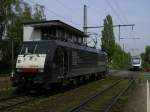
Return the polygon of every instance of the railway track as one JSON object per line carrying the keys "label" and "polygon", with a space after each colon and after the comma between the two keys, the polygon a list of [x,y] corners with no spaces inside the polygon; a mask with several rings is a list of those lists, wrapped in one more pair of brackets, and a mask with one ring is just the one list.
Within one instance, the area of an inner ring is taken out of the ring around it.
{"label": "railway track", "polygon": [[9,90],[15,90],[17,88],[13,87],[8,87],[10,88],[1,88],[0,91],[1,92]]}
{"label": "railway track", "polygon": [[109,112],[111,109],[117,102],[121,96],[123,96],[130,87],[134,81],[135,80],[131,80],[127,86],[123,89],[122,88],[122,92],[121,90],[115,97],[114,96],[111,102],[107,105],[105,107],[102,111],[103,112]]}
{"label": "railway track", "polygon": [[[118,100],[128,89],[131,85],[133,81],[133,80],[128,81],[128,82],[124,80],[120,80],[116,82],[112,84],[112,85],[100,92],[99,92],[96,94],[87,99],[83,102],[69,111],[70,112],[108,112],[112,107]],[[127,86],[122,86],[126,84],[127,82]]]}
{"label": "railway track", "polygon": [[10,110],[16,107],[16,106],[27,103],[34,100],[35,98],[23,95],[18,95],[20,96],[12,96],[5,98],[1,98],[0,101],[0,112],[7,111],[12,111]]}
{"label": "railway track", "polygon": [[4,88],[0,89],[0,100],[6,98],[11,97],[13,96],[11,95],[16,96],[15,93],[15,88],[13,87],[9,87],[11,88]]}

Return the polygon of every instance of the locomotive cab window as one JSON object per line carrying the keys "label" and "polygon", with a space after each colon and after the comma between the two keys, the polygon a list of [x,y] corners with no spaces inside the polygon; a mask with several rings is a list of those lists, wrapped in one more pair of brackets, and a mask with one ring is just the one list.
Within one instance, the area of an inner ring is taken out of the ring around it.
{"label": "locomotive cab window", "polygon": [[133,58],[133,63],[135,64],[139,64],[140,63],[140,59],[139,58],[135,58],[134,60]]}
{"label": "locomotive cab window", "polygon": [[33,53],[35,45],[36,44],[30,43],[25,43],[27,44],[23,44],[23,46],[22,46],[20,54],[22,54]]}
{"label": "locomotive cab window", "polygon": [[21,50],[20,54],[31,54],[29,53],[34,54],[45,54],[49,51],[48,48],[48,44],[44,43],[24,43]]}
{"label": "locomotive cab window", "polygon": [[40,54],[45,54],[50,51],[48,49],[48,44],[44,43],[38,43],[37,46],[38,47],[34,46],[36,47],[35,51],[35,53]]}

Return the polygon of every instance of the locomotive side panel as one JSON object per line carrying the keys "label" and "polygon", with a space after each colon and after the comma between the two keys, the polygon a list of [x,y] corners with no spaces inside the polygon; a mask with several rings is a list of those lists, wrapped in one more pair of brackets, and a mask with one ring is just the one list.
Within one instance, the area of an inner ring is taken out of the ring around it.
{"label": "locomotive side panel", "polygon": [[97,73],[105,72],[107,71],[106,54],[102,53],[91,52],[84,50],[77,49],[72,47],[62,46],[57,46],[56,51],[55,51],[53,60],[52,65],[53,66],[51,76],[52,76],[50,80],[52,84],[53,83],[61,82],[62,80],[63,79],[72,78],[80,76],[92,74]]}
{"label": "locomotive side panel", "polygon": [[[73,61],[72,66],[72,75],[78,76],[79,75],[83,75],[95,73],[101,72],[103,71],[102,67],[103,69],[102,65],[103,67],[102,61],[99,61],[99,56],[98,54],[94,52],[90,52],[85,50],[72,50],[72,54],[76,54],[72,56],[72,63]],[[101,63],[101,65],[97,64],[100,63]]]}

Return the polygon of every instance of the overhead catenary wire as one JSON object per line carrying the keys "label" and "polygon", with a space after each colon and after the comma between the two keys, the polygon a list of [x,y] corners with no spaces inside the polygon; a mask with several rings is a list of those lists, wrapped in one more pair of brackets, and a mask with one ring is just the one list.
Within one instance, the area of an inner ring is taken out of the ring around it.
{"label": "overhead catenary wire", "polygon": [[[128,24],[129,23],[125,15],[124,14],[121,14],[121,17],[120,17],[120,15],[119,15],[120,13],[118,14],[117,11],[115,9],[112,5],[109,0],[105,0],[107,4],[109,5],[109,6],[112,9],[113,12],[117,17],[119,21],[120,21],[121,23],[125,23]],[[113,2],[118,10],[122,11],[122,10],[117,2],[117,1],[114,0]],[[132,33],[130,31],[129,36],[131,36]],[[126,31],[128,30],[125,28]],[[121,17],[123,17],[121,18]],[[123,18],[123,20],[122,19]],[[133,31],[133,29],[132,30]],[[133,28],[133,27],[132,27]]]}
{"label": "overhead catenary wire", "polygon": [[[112,1],[114,2],[112,4],[109,0],[105,0],[105,1],[107,4],[111,9],[111,10],[120,22],[120,23],[124,23],[128,24],[129,22],[127,18],[124,14],[123,11],[116,0]],[[129,33],[127,38],[122,37],[124,38],[121,37],[120,39],[133,39],[131,40],[135,39],[133,40],[137,39],[141,39],[139,38],[134,37],[133,32],[133,26],[131,32],[128,31],[130,30],[127,30],[126,26],[125,28],[126,32],[130,32]],[[98,11],[96,7],[94,7],[94,8],[90,6],[90,8],[91,8],[97,12],[99,12],[101,11]],[[113,32],[117,35],[119,35],[120,38],[120,35],[118,31]],[[113,6],[114,4],[115,6],[116,7]]]}
{"label": "overhead catenary wire", "polygon": [[[112,9],[112,12],[114,13],[117,18],[121,23],[125,23],[128,24],[129,23],[127,19],[126,16],[124,16],[123,14],[121,16],[119,15],[120,13],[118,14],[117,12],[113,6],[110,2],[109,0],[106,0],[107,5]],[[87,7],[91,8],[93,11],[94,12],[98,14],[100,13],[100,10],[98,9],[99,8],[93,7],[91,5]],[[121,11],[122,11],[119,5],[116,1],[114,2],[116,6],[117,9],[119,9]],[[122,18],[121,18],[122,17]]]}
{"label": "overhead catenary wire", "polygon": [[[129,22],[125,14],[120,6],[117,1],[118,0],[114,0],[113,2],[117,9],[117,11],[120,11],[120,13],[119,13],[126,24],[129,24]],[[132,36],[133,32],[133,28],[129,33],[129,34],[127,35],[132,37],[133,35]],[[126,27],[125,26],[125,30],[128,32]]]}
{"label": "overhead catenary wire", "polygon": [[124,23],[117,12],[116,11],[112,5],[109,0],[105,0],[108,5],[116,16],[119,21],[123,24],[124,24]]}
{"label": "overhead catenary wire", "polygon": [[60,0],[56,0],[56,2],[60,4],[63,8],[70,12],[71,11],[73,11],[73,9],[67,5],[66,5],[62,2]]}
{"label": "overhead catenary wire", "polygon": [[[62,2],[63,1],[57,0],[55,0],[58,4],[66,10],[70,16],[69,17],[73,18],[73,16],[74,14],[75,13],[76,13],[76,11],[75,11],[70,7]],[[73,14],[72,11],[73,12],[75,12]],[[77,13],[77,15],[78,15],[78,14]]]}
{"label": "overhead catenary wire", "polygon": [[[44,6],[48,13],[51,14],[52,14],[65,20],[68,22],[78,26],[78,27],[82,28],[82,26],[78,24],[75,22],[74,22],[71,20],[59,14],[52,10],[51,10],[45,6]],[[29,0],[27,1],[33,4],[37,4],[42,6],[42,5],[38,3],[31,0]]]}
{"label": "overhead catenary wire", "polygon": [[[125,13],[122,12],[122,10],[119,5],[117,1],[115,0],[113,2],[116,7],[118,10],[116,11],[121,11],[120,15],[121,13],[121,16],[125,22],[125,23],[129,23],[127,17],[126,19]],[[128,37],[129,38],[120,38],[123,39],[132,39],[135,45],[136,43],[137,45],[136,40],[141,38],[138,37],[135,37],[135,33],[133,29],[129,32]],[[125,30],[127,31],[126,27]],[[107,1],[108,1],[109,0],[107,0]]]}
{"label": "overhead catenary wire", "polygon": [[129,23],[127,18],[125,14],[120,6],[116,0],[113,1],[113,2],[118,10],[119,12],[120,10],[120,13],[124,20],[127,24]]}

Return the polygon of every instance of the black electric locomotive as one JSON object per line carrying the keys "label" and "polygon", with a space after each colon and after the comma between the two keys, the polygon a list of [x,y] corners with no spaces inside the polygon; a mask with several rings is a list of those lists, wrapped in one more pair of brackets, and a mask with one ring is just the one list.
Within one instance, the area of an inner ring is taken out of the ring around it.
{"label": "black electric locomotive", "polygon": [[107,55],[105,52],[91,48],[86,46],[84,41],[86,40],[87,36],[85,33],[72,26],[65,23],[59,20],[52,20],[50,21],[44,21],[32,22],[24,23],[23,44],[20,53],[17,58],[16,63],[15,73],[13,74],[12,79],[13,85],[19,87],[24,88],[22,87],[31,88],[38,88],[42,87],[47,89],[51,89],[55,85],[59,84],[63,85],[67,85],[69,83],[76,83],[80,81],[92,78],[99,77],[103,75],[108,71],[107,64]]}
{"label": "black electric locomotive", "polygon": [[87,79],[91,77],[100,77],[105,74],[108,70],[107,65],[107,57],[106,53],[96,49],[85,46],[78,45],[71,43],[61,41],[57,40],[50,40],[48,41],[36,41],[24,42],[20,53],[18,56],[16,64],[16,71],[13,77],[13,85],[16,86],[25,86],[31,88],[37,87],[41,87],[41,86],[47,89],[49,89],[54,85],[60,83],[62,84],[66,82],[70,83],[82,79]]}

